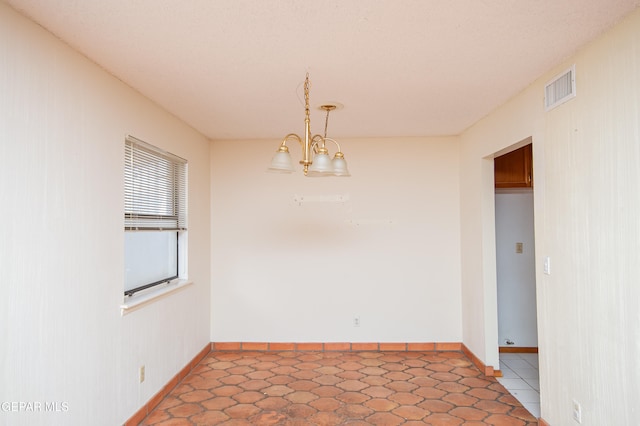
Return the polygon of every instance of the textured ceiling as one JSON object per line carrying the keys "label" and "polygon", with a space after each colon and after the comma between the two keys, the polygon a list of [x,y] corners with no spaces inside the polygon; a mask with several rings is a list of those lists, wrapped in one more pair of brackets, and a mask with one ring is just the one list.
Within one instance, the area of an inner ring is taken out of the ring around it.
{"label": "textured ceiling", "polygon": [[312,132],[323,133],[324,115],[316,108],[323,103],[337,102],[345,106],[331,115],[328,136],[340,137],[426,136],[459,134],[640,5],[640,0],[349,0],[136,0],[5,0],[10,4],[119,78],[212,139],[279,138],[290,132],[302,133],[304,117],[302,83],[308,71],[311,78]]}

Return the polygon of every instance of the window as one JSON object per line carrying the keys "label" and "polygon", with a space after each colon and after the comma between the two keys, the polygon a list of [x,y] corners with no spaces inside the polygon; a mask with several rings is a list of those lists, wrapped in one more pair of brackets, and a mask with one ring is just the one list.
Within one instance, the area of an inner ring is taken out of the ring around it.
{"label": "window", "polygon": [[186,258],[181,251],[183,238],[187,229],[186,218],[187,162],[183,159],[130,136],[125,138],[125,201],[124,220],[125,242],[125,274],[124,295],[130,296],[137,292],[175,279],[180,276],[180,260]]}

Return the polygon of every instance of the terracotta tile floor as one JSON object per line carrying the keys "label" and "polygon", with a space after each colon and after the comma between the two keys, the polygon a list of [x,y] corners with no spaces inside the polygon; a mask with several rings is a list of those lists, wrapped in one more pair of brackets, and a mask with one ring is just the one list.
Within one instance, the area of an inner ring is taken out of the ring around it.
{"label": "terracotta tile floor", "polygon": [[537,421],[495,378],[485,376],[460,352],[292,352],[212,352],[169,394],[141,424],[146,426],[157,425],[394,425],[537,425]]}

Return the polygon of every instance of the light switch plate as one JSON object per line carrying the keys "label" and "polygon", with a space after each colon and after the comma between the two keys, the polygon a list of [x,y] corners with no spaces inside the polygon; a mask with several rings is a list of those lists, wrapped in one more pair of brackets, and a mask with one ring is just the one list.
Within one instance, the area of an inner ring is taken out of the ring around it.
{"label": "light switch plate", "polygon": [[550,275],[551,273],[550,257],[548,256],[544,258],[544,263],[543,270],[545,274]]}

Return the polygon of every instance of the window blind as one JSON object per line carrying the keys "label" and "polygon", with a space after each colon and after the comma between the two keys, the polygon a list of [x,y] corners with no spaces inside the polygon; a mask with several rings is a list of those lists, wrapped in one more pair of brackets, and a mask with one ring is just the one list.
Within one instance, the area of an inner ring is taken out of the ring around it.
{"label": "window blind", "polygon": [[125,230],[131,231],[136,230],[187,230],[186,209],[186,183],[187,161],[179,157],[161,150],[131,136],[127,136],[125,142]]}

